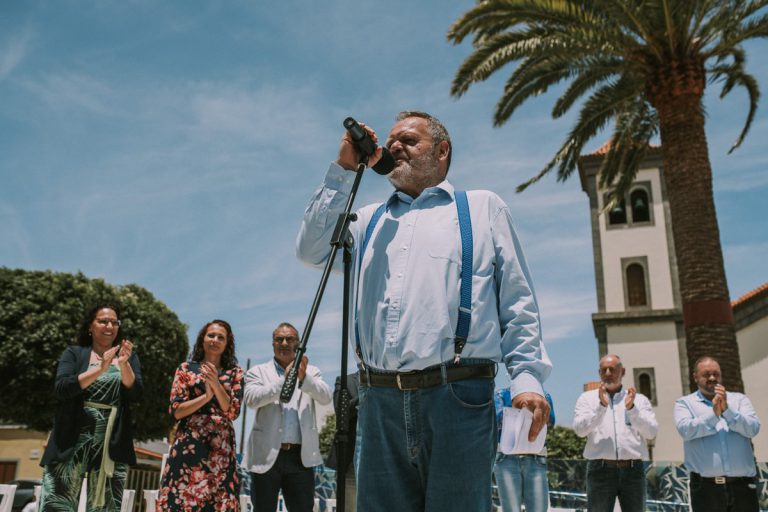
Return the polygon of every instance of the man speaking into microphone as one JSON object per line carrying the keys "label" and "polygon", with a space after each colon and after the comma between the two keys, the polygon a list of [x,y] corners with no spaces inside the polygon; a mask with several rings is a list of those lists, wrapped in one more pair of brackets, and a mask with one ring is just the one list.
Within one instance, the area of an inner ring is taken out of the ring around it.
{"label": "man speaking into microphone", "polygon": [[[453,150],[448,132],[438,119],[424,112],[400,112],[384,145],[395,161],[388,178],[396,190],[384,203],[362,207],[350,227],[354,242],[356,269],[355,333],[353,341],[360,365],[360,382],[358,428],[360,439],[357,478],[357,512],[386,511],[410,512],[481,511],[491,510],[491,475],[496,439],[493,393],[497,363],[503,363],[510,375],[513,407],[529,409],[534,415],[528,438],[534,441],[548,419],[549,407],[541,387],[552,367],[541,339],[539,313],[530,277],[507,205],[490,191],[457,191],[446,179]],[[321,267],[332,250],[329,243],[337,216],[343,211],[360,157],[360,143],[346,132],[342,139],[337,160],[331,164],[323,183],[308,204],[297,241],[297,253],[302,262]],[[367,162],[375,167],[384,152],[378,147]],[[375,131],[361,124],[375,145],[379,143]]]}

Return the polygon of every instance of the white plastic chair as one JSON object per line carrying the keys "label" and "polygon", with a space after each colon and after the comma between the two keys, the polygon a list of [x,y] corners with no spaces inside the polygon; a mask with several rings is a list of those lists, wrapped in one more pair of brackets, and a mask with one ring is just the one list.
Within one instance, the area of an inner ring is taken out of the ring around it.
{"label": "white plastic chair", "polygon": [[0,484],[0,497],[2,497],[2,501],[0,503],[0,512],[11,512],[15,493],[17,486],[15,485]]}
{"label": "white plastic chair", "polygon": [[86,512],[87,508],[88,491],[87,482],[87,477],[83,479],[83,484],[82,482],[80,497],[77,512]]}
{"label": "white plastic chair", "polygon": [[325,508],[326,512],[336,512],[336,499],[326,499],[325,505],[326,504]]}
{"label": "white plastic chair", "polygon": [[239,495],[239,500],[240,508],[241,512],[250,512],[253,508],[251,499],[249,495],[241,494],[243,495]]}
{"label": "white plastic chair", "polygon": [[[145,510],[148,512],[155,512],[156,508],[156,502],[159,496],[159,490],[143,490],[143,496],[145,503]],[[160,471],[160,475],[158,483],[158,489],[162,481],[162,477],[168,458],[168,454],[164,454],[162,458]]]}
{"label": "white plastic chair", "polygon": [[132,512],[135,498],[135,490],[125,489],[123,493],[121,504],[120,512]]}

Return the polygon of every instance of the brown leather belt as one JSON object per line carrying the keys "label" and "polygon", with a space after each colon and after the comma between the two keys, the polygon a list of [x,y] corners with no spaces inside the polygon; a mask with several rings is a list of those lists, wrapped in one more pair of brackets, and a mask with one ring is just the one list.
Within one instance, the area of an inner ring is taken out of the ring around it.
{"label": "brown leather belt", "polygon": [[640,465],[644,462],[640,459],[622,460],[604,459],[600,459],[597,461],[606,466],[614,466],[620,468],[634,467],[636,465]]}
{"label": "brown leather belt", "polygon": [[281,445],[280,449],[283,450],[290,450],[294,448],[298,448],[302,445],[300,444],[286,443],[281,443]]}
{"label": "brown leather belt", "polygon": [[433,387],[441,384],[454,382],[472,378],[495,378],[496,364],[484,364],[480,365],[456,366],[446,367],[440,366],[432,368],[407,372],[378,373],[374,370],[369,369],[360,372],[360,383],[372,387],[380,387],[397,388],[402,391]]}

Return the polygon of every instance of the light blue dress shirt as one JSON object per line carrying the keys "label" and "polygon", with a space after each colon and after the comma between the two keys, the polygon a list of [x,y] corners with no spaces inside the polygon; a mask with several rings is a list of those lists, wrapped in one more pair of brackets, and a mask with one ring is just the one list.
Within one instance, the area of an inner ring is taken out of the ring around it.
{"label": "light blue dress shirt", "polygon": [[[361,261],[357,250],[377,203],[358,209],[358,220],[349,226],[355,241],[355,260],[360,271],[356,281],[358,325],[363,361],[374,369],[405,371],[421,369],[453,360],[455,331],[458,315],[462,249],[453,186],[446,180],[437,186],[425,189],[417,199],[395,190],[388,200],[386,211],[376,225]],[[529,390],[543,395],[541,384],[550,373],[551,364],[542,341],[538,308],[530,277],[508,208],[497,195],[487,191],[469,191],[468,195],[473,237],[472,320],[467,344],[461,358],[482,359],[505,363],[512,380],[512,396]],[[330,237],[349,195],[354,174],[332,163],[323,184],[315,193],[307,207],[297,242],[297,255],[305,263],[322,267],[330,253]],[[342,257],[335,260],[340,271]]]}
{"label": "light blue dress shirt", "polygon": [[684,441],[685,465],[688,470],[706,477],[729,476],[737,477],[754,476],[756,472],[754,457],[750,439],[758,433],[760,426],[759,420],[749,399],[741,393],[726,392],[727,408],[719,418],[715,415],[710,401],[698,391],[677,400],[674,409],[674,417],[677,429]]}
{"label": "light blue dress shirt", "polygon": [[[281,443],[300,444],[302,439],[301,434],[301,428],[298,407],[298,402],[300,397],[300,393],[296,387],[290,401],[286,403],[280,403],[282,410],[282,425],[283,427],[281,439]],[[278,375],[282,377],[286,372],[275,359],[274,363]]]}

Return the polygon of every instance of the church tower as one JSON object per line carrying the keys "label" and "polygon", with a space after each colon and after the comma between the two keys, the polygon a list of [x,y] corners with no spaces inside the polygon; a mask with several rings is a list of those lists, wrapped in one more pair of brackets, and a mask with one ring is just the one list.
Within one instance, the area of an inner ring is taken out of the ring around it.
{"label": "church tower", "polygon": [[626,370],[623,386],[632,386],[651,400],[659,425],[659,434],[649,445],[653,460],[683,461],[683,446],[674,426],[673,411],[675,400],[688,392],[688,369],[673,237],[669,219],[669,207],[662,176],[661,152],[659,148],[650,148],[628,193],[616,208],[603,212],[609,190],[599,188],[597,174],[609,147],[607,143],[597,151],[580,159],[579,168],[582,188],[589,197],[598,310],[592,316],[600,356],[611,353],[620,357]]}

